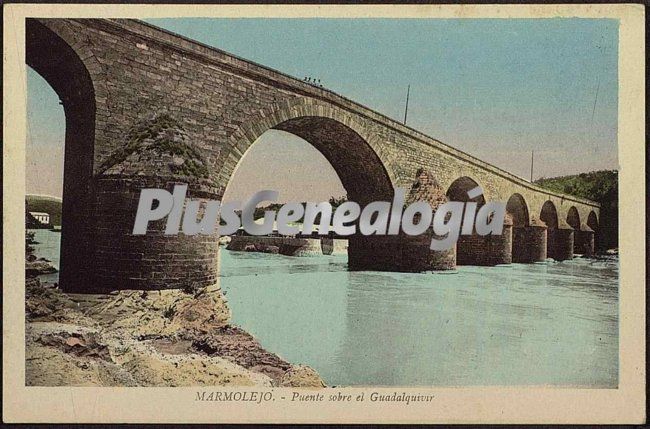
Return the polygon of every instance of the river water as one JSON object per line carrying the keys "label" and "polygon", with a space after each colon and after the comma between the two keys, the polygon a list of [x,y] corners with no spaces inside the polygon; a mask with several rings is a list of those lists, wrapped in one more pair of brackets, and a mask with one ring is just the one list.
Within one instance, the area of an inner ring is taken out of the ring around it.
{"label": "river water", "polygon": [[[34,249],[34,255],[39,258],[45,258],[50,261],[52,266],[54,266],[58,271],[60,268],[60,248],[61,232],[55,232],[45,229],[30,229],[27,231],[34,232],[34,238],[37,244],[33,245]],[[58,282],[59,277],[58,273],[53,273],[51,274],[42,275],[38,277],[44,282]]]}
{"label": "river water", "polygon": [[[221,285],[233,314],[233,322],[254,335],[264,347],[291,362],[308,364],[317,370],[328,385],[420,386],[496,386],[517,385],[616,388],[618,381],[618,259],[603,261],[580,259],[558,263],[523,264],[495,267],[459,267],[455,273],[419,273],[347,272],[345,255],[296,258],[278,255],[227,251],[221,248]],[[49,258],[58,266],[58,256],[43,251],[58,252],[57,233],[41,230],[37,234],[37,255]]]}

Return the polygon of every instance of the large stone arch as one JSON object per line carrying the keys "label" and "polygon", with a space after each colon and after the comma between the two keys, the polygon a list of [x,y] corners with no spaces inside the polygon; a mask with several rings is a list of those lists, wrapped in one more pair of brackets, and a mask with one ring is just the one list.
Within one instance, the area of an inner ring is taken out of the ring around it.
{"label": "large stone arch", "polygon": [[88,64],[96,65],[92,57],[75,45],[70,34],[62,27],[54,31],[37,19],[26,19],[26,64],[46,80],[58,96],[63,107],[65,116],[64,177],[63,190],[61,252],[60,265],[60,282],[63,288],[68,289],[76,284],[80,285],[85,281],[84,269],[92,257],[91,239],[92,230],[88,220],[92,218],[90,191],[93,176],[95,145],[95,132],[96,98],[95,84],[88,70]]}
{"label": "large stone arch", "polygon": [[[380,156],[368,140],[366,130],[345,111],[313,100],[304,100],[298,103],[286,103],[282,106],[263,112],[243,125],[231,138],[232,145],[224,164],[218,171],[217,181],[221,184],[228,183],[246,153],[263,133],[271,129],[280,130],[291,133],[305,140],[321,153],[333,167],[347,193],[349,200],[359,203],[362,207],[373,201],[391,201],[394,193],[393,179]],[[353,269],[367,269],[371,267],[378,269],[389,269],[395,266],[395,253],[399,252],[394,237],[366,237],[356,235],[348,237],[348,264]],[[386,246],[395,246],[394,253],[386,253]]]}
{"label": "large stone arch", "polygon": [[595,231],[597,231],[598,227],[598,218],[595,212],[596,211],[591,210],[589,214],[587,220],[587,225]]}
{"label": "large stone arch", "polygon": [[303,99],[284,103],[273,108],[262,111],[239,128],[229,139],[229,150],[224,158],[223,164],[217,167],[217,181],[224,189],[246,152],[265,131],[272,129],[286,131],[304,139],[322,153],[335,170],[348,194],[348,198],[363,205],[372,201],[392,199],[396,177],[389,165],[380,157],[381,151],[372,136],[349,112],[314,99]]}
{"label": "large stone arch", "polygon": [[590,256],[593,254],[594,248],[594,230],[588,224],[584,217],[581,217],[579,210],[575,206],[571,206],[568,211],[566,221],[571,226],[574,231],[574,253]]}

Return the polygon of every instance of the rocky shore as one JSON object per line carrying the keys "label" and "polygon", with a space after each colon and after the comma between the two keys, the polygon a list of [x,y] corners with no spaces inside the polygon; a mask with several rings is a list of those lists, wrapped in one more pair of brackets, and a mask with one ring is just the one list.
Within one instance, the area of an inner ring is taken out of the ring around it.
{"label": "rocky shore", "polygon": [[[52,265],[50,261],[42,257],[38,258],[34,253],[34,247],[32,246],[39,244],[35,239],[33,231],[27,231],[25,239],[25,269],[27,277],[35,277],[44,274],[49,274],[58,272],[58,270]],[[29,221],[28,226],[29,228]]]}
{"label": "rocky shore", "polygon": [[106,295],[66,294],[52,284],[43,284],[36,276],[28,276],[26,283],[26,385],[31,386],[272,386],[320,388],[325,386],[319,375],[311,367],[290,364],[278,356],[263,349],[254,337],[230,323],[230,313],[220,289],[216,287],[193,291],[173,290],[147,292],[143,291],[121,291]]}
{"label": "rocky shore", "polygon": [[313,238],[309,237],[258,236],[233,235],[235,236],[229,236],[227,241],[224,241],[227,250],[236,251],[269,253],[295,257],[316,256],[338,254],[343,254],[347,253],[348,244],[347,240],[324,237]]}
{"label": "rocky shore", "polygon": [[34,258],[34,259],[26,261],[26,276],[36,276],[44,274],[49,274],[58,272],[58,270],[52,265],[50,261],[44,258],[40,258],[38,259]]}

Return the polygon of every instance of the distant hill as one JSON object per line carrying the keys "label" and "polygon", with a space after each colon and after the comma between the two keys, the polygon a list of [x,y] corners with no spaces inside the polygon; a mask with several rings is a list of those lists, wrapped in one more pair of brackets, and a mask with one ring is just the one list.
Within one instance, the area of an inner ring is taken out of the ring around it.
{"label": "distant hill", "polygon": [[40,195],[26,195],[26,208],[27,212],[44,212],[50,214],[50,223],[53,225],[61,225],[62,211],[62,200],[56,197]]}
{"label": "distant hill", "polygon": [[542,178],[534,182],[547,189],[592,200],[601,204],[601,222],[599,226],[600,232],[597,245],[602,249],[618,247],[618,172],[614,170],[601,170],[573,175],[550,178]]}

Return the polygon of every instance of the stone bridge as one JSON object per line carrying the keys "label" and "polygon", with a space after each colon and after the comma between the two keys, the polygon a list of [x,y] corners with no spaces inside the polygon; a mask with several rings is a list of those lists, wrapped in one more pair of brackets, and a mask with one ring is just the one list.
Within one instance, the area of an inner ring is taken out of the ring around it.
{"label": "stone bridge", "polygon": [[599,221],[599,204],[575,197],[551,192],[458,150],[328,90],[314,86],[268,68],[136,20],[78,19],[28,19],[26,23],[26,63],[48,81],[61,100],[66,119],[61,286],[68,291],[87,292],[114,289],[163,289],[214,284],[218,274],[218,236],[166,236],[157,222],[146,236],[131,236],[140,190],[147,187],[172,188],[175,183],[189,183],[189,197],[196,199],[220,199],[237,165],[250,146],[268,129],[284,130],[301,137],[318,149],[334,167],[351,200],[364,204],[378,200],[392,201],[394,187],[411,188],[410,199],[425,199],[435,206],[445,199],[467,201],[466,191],[478,185],[484,190],[477,203],[487,200],[507,201],[509,225],[502,236],[463,236],[451,252],[431,252],[428,237],[349,237],[349,269],[378,269],[402,271],[422,271],[453,268],[457,264],[497,265],[502,263],[543,261],[547,256],[561,260],[573,257],[573,253],[591,252]]}

